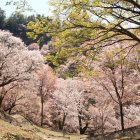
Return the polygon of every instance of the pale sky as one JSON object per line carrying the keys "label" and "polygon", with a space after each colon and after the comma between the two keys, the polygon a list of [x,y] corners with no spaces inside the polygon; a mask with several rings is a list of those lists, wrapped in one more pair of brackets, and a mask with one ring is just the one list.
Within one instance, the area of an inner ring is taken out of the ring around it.
{"label": "pale sky", "polygon": [[[44,14],[46,16],[50,16],[51,15],[51,11],[48,3],[48,0],[27,0],[28,2],[32,7],[38,14]],[[7,5],[9,6],[5,6],[5,3],[9,0],[0,0],[0,7],[4,10],[5,10],[7,16],[9,16],[13,11],[14,13],[14,7],[12,6]],[[25,14],[32,14],[28,12],[28,13]]]}

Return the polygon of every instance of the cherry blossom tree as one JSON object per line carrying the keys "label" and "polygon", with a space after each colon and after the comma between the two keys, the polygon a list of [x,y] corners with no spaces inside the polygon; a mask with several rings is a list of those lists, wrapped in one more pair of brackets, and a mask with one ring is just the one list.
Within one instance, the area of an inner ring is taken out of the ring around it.
{"label": "cherry blossom tree", "polygon": [[54,91],[53,96],[55,103],[56,106],[58,111],[57,114],[58,112],[58,126],[60,130],[63,130],[64,127],[66,122],[66,117],[70,115],[71,116],[75,117],[76,115],[78,118],[78,114],[77,112],[80,107],[82,107],[81,103],[80,105],[80,100],[82,100],[82,96],[83,90],[81,86],[82,85],[79,85],[78,81],[69,79],[68,80],[58,79],[56,85],[57,83],[57,86],[55,92]]}
{"label": "cherry blossom tree", "polygon": [[27,81],[33,78],[36,71],[37,70],[44,64],[43,59],[39,51],[28,51],[27,47],[24,44],[20,39],[13,36],[12,35],[10,32],[0,30],[0,91],[1,89],[0,98],[0,107],[2,104],[2,102],[5,96],[14,88],[22,82],[23,84],[24,82],[22,81]]}
{"label": "cherry blossom tree", "polygon": [[21,105],[19,109],[19,105],[17,109],[16,107],[16,112],[21,112],[22,115],[23,113],[23,117],[24,115],[26,119],[34,123],[35,124],[40,125],[40,104],[39,99],[40,99],[35,93],[30,91],[31,90],[27,90],[25,96],[24,100],[22,100],[22,104],[24,104],[22,107]]}
{"label": "cherry blossom tree", "polygon": [[52,69],[47,65],[44,65],[41,70],[39,70],[37,74],[38,74],[37,77],[37,86],[34,87],[37,88],[37,94],[40,98],[41,106],[41,126],[43,126],[44,114],[44,105],[47,100],[51,97],[51,93],[53,92],[54,88],[55,80],[56,78],[53,72],[52,73]]}
{"label": "cherry blossom tree", "polygon": [[106,94],[106,92],[102,86],[92,77],[88,77],[83,79],[84,83],[86,83],[85,86],[88,97],[89,98],[91,103],[89,105],[88,111],[90,115],[88,130],[89,135],[102,134],[109,131],[113,131],[117,129],[118,129],[118,121],[115,117],[115,113],[114,106],[115,105],[111,98],[109,94]]}
{"label": "cherry blossom tree", "polygon": [[22,107],[20,106],[24,106],[24,104],[22,102],[23,99],[25,99],[25,95],[24,94],[23,89],[18,86],[16,86],[16,87],[9,91],[4,98],[3,102],[2,107],[4,111],[9,113],[10,115],[12,111],[12,110],[16,108],[17,106]]}
{"label": "cherry blossom tree", "polygon": [[105,94],[105,91],[102,89],[99,90],[99,86],[97,89],[96,85],[98,84],[94,84],[94,93],[92,93],[94,97],[95,101],[95,105],[90,107],[90,112],[92,112],[92,119],[91,123],[93,128],[94,133],[99,134],[104,134],[105,132],[112,131],[119,129],[117,123],[118,125],[118,121],[115,117],[114,103],[111,98],[108,94]]}
{"label": "cherry blossom tree", "polygon": [[2,106],[2,104],[5,97],[8,93],[9,92],[14,88],[16,87],[15,83],[13,86],[13,84],[8,86],[2,87],[0,89],[0,109]]}
{"label": "cherry blossom tree", "polygon": [[[138,71],[137,71],[132,67],[131,63],[133,59],[133,55],[130,54],[128,49],[123,49],[123,47],[126,47],[125,43],[118,43],[113,49],[105,48],[99,56],[98,58],[98,62],[96,62],[96,66],[97,65],[95,69],[97,77],[95,79],[99,84],[99,85],[103,87],[105,91],[109,94],[112,99],[117,105],[119,108],[119,114],[121,122],[121,128],[123,131],[125,127],[124,116],[124,104],[128,102],[133,102],[132,98],[133,99],[135,91],[136,91],[139,84],[140,77],[138,75]],[[129,52],[129,56],[128,54]]]}
{"label": "cherry blossom tree", "polygon": [[43,59],[39,51],[28,51],[24,44],[19,38],[13,37],[11,33],[9,32],[0,30],[0,87],[3,87],[15,81],[26,80],[30,79],[32,75],[32,71],[33,72],[43,64]]}
{"label": "cherry blossom tree", "polygon": [[58,79],[57,82],[57,86],[55,91],[53,94],[54,101],[57,109],[57,120],[58,128],[63,131],[66,126],[78,128],[80,132],[80,134],[84,134],[85,133],[87,129],[89,124],[90,116],[88,111],[89,105],[92,102],[90,98],[86,95],[85,90],[84,84],[82,81],[73,79],[68,79],[64,80],[62,79]]}

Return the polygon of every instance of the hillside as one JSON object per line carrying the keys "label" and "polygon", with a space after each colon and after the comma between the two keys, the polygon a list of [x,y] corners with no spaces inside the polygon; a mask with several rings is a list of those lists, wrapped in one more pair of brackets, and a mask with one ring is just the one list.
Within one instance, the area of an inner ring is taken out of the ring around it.
{"label": "hillside", "polygon": [[64,137],[62,132],[59,132],[53,131],[47,128],[42,128],[35,125],[30,122],[22,116],[17,114],[18,115],[13,115],[11,116],[4,112],[5,111],[0,110],[0,140],[68,140],[66,139],[77,140],[79,139],[84,140],[123,140],[140,140],[140,126],[138,126],[126,129],[125,130],[124,132],[120,131],[105,134],[104,137],[101,135],[97,135],[99,136],[92,137],[85,135],[79,136],[81,135],[75,134],[66,134]]}
{"label": "hillside", "polygon": [[[0,119],[0,140],[68,140],[66,139],[77,140],[79,139],[84,140],[121,140],[140,140],[140,126],[135,127],[127,129],[126,129],[124,133],[122,133],[122,131],[115,132],[107,134],[106,134],[104,138],[101,136],[97,136],[93,138],[88,137],[85,135],[80,136],[80,135],[77,134],[65,135],[65,137],[63,137],[63,133],[50,130],[47,128],[48,129],[38,127],[38,126],[31,124],[26,120],[26,123],[25,120],[22,116],[18,115],[15,116],[15,118],[18,118],[17,123],[19,126],[13,124]],[[25,123],[24,125],[23,123],[24,121]],[[18,123],[21,122],[21,124]],[[22,119],[22,122],[21,121]]]}
{"label": "hillside", "polygon": [[98,136],[93,139],[96,140],[103,140],[101,139],[105,140],[103,139],[108,140],[140,140],[140,126],[136,126],[134,127],[128,128],[124,130],[124,132],[120,130],[121,131],[118,131],[110,133],[105,134],[104,137],[101,135]]}
{"label": "hillside", "polygon": [[[0,119],[0,140],[68,140],[66,139],[76,140],[81,139],[81,136],[77,135],[65,135],[65,137],[63,137],[63,133],[52,131],[48,129],[44,129],[37,126],[29,123],[29,121],[27,124],[27,119],[25,125],[21,122],[21,124],[18,123],[21,121],[21,118],[23,122],[23,117],[18,115],[16,115],[16,117],[18,116],[17,124],[20,126],[15,125],[11,123],[10,124],[8,120],[4,120],[6,121]],[[83,138],[86,136],[82,136]]]}

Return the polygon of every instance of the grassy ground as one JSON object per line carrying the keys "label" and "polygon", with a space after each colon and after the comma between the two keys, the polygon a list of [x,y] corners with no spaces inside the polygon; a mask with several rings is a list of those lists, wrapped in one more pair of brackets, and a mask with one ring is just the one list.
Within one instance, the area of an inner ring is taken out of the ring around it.
{"label": "grassy ground", "polygon": [[103,138],[102,136],[98,135],[97,137],[91,138],[88,139],[86,135],[83,135],[81,136],[77,134],[66,134],[64,138],[63,135],[63,133],[50,130],[49,129],[41,128],[35,125],[30,124],[30,123],[21,116],[14,116],[15,119],[18,120],[18,124],[21,124],[18,126],[14,125],[8,122],[6,122],[0,119],[0,140],[103,140],[104,138],[107,140],[140,140],[140,126],[137,126],[132,128],[126,129],[122,134],[122,131],[112,132],[114,133],[109,133]]}
{"label": "grassy ground", "polygon": [[0,140],[65,140],[70,139],[72,140],[85,139],[86,136],[82,136],[75,134],[76,135],[72,134],[74,135],[68,135],[68,134],[63,137],[63,133],[59,132],[57,132],[46,129],[41,128],[34,125],[27,125],[20,127],[21,126],[16,126],[14,125],[9,123],[2,120],[0,120]]}
{"label": "grassy ground", "polygon": [[14,138],[14,136],[16,137],[20,137],[19,139],[23,138],[22,137],[26,139],[30,139],[29,138],[31,139],[40,140],[42,139],[38,136],[34,134],[33,133],[33,132],[28,131],[24,130],[20,127],[19,126],[15,126],[9,123],[2,120],[0,120],[0,139],[5,140],[3,139],[7,140],[6,139],[12,140],[12,139],[14,140],[13,136]]}

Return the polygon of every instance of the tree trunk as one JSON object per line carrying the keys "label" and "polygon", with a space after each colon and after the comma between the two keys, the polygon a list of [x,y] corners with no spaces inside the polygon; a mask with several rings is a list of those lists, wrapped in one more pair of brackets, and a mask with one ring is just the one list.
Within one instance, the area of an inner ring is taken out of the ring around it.
{"label": "tree trunk", "polygon": [[8,113],[10,116],[11,112],[16,105],[14,104],[13,104],[8,108],[4,109],[5,112],[9,112]]}
{"label": "tree trunk", "polygon": [[85,134],[86,131],[88,127],[88,121],[85,126],[86,127],[82,127],[82,117],[81,116],[82,112],[80,110],[78,118],[79,122],[79,128],[80,134]]}
{"label": "tree trunk", "polygon": [[62,127],[61,120],[59,120],[58,123],[59,130],[60,130],[64,129]]}
{"label": "tree trunk", "polygon": [[62,130],[64,128],[66,117],[66,115],[65,112],[63,117],[62,124]]}
{"label": "tree trunk", "polygon": [[5,88],[3,86],[2,89],[0,99],[0,109],[2,107],[2,103],[6,94],[5,92]]}
{"label": "tree trunk", "polygon": [[81,134],[85,134],[86,131],[88,127],[88,122],[87,122],[85,127],[82,128],[82,130]]}
{"label": "tree trunk", "polygon": [[59,130],[61,130],[62,131],[64,127],[67,114],[64,114],[62,122],[60,119],[59,122]]}
{"label": "tree trunk", "polygon": [[79,129],[81,135],[82,133],[82,121],[81,114],[80,112],[78,116],[79,124]]}
{"label": "tree trunk", "polygon": [[41,127],[43,127],[43,123],[44,115],[44,106],[43,97],[41,95]]}
{"label": "tree trunk", "polygon": [[10,108],[8,112],[9,116],[11,114],[12,108]]}
{"label": "tree trunk", "polygon": [[124,130],[124,118],[123,107],[122,102],[119,103],[120,111],[121,123],[121,129]]}
{"label": "tree trunk", "polygon": [[0,96],[0,109],[2,107],[3,97]]}

